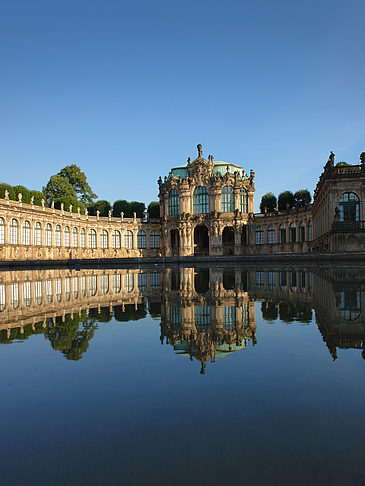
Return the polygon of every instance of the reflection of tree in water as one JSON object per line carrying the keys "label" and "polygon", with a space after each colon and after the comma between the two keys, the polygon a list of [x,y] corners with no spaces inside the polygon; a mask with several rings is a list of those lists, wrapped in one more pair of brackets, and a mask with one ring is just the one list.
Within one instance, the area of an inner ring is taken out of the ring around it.
{"label": "reflection of tree in water", "polygon": [[136,306],[133,304],[127,304],[125,305],[120,305],[114,306],[114,319],[119,322],[124,322],[142,319],[146,317],[147,313],[144,304],[139,304]]}
{"label": "reflection of tree in water", "polygon": [[43,326],[43,322],[41,321],[32,326],[32,324],[28,324],[23,327],[23,331],[20,327],[8,329],[8,333],[5,329],[0,331],[0,344],[9,344],[18,341],[24,341],[28,339],[31,335],[38,334],[43,334],[45,330]]}
{"label": "reflection of tree in water", "polygon": [[312,309],[309,304],[301,303],[296,303],[298,304],[293,303],[281,302],[279,305],[279,313],[280,319],[284,322],[289,323],[295,321],[301,322],[303,323],[307,323],[311,322],[312,318]]}
{"label": "reflection of tree in water", "polygon": [[263,301],[261,305],[262,318],[269,322],[277,320],[278,316],[278,307],[277,303],[268,301]]}
{"label": "reflection of tree in water", "polygon": [[82,311],[81,315],[75,314],[71,318],[71,314],[67,314],[63,321],[61,317],[55,318],[55,325],[50,319],[44,335],[50,342],[53,349],[60,351],[67,359],[76,361],[82,358],[83,353],[87,351],[89,345],[89,341],[93,338],[95,331],[98,326],[96,321],[99,321],[109,313],[109,308],[102,308],[100,313],[96,312],[96,316],[93,316],[95,309],[91,310],[87,317],[86,311]]}

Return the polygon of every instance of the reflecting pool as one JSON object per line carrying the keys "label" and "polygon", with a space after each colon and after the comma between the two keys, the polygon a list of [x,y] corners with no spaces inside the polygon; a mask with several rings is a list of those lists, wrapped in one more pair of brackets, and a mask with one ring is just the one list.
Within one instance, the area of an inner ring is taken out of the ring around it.
{"label": "reflecting pool", "polygon": [[365,276],[364,268],[322,267],[218,268],[213,266],[191,268],[75,269],[0,271],[0,339],[1,485],[185,485],[279,485],[363,485],[365,469],[363,449],[365,434]]}

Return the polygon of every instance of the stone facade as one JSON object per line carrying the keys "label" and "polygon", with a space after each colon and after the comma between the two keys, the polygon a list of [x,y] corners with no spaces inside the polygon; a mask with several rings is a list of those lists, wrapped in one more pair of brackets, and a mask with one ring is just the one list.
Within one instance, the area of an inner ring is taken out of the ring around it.
{"label": "stone facade", "polygon": [[94,216],[51,208],[4,199],[0,199],[0,260],[52,260],[85,259],[158,256],[160,252],[160,224],[158,220],[146,222],[138,218],[119,218]]}
{"label": "stone facade", "polygon": [[0,198],[0,260],[50,260],[149,257],[248,255],[288,253],[363,251],[365,240],[365,153],[360,155],[361,165],[335,165],[332,152],[316,187],[313,204],[299,209],[263,214],[254,214],[255,173],[251,169],[248,175],[241,166],[221,161],[214,161],[212,156],[203,159],[202,147],[198,144],[198,157],[185,165],[173,168],[167,177],[159,180],[160,219],[150,220],[92,216],[68,211],[22,203],[20,196],[18,202]]}

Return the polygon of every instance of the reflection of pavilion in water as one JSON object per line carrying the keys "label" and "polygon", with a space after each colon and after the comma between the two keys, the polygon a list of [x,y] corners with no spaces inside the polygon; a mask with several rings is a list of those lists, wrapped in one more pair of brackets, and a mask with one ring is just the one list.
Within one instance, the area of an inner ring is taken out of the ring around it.
{"label": "reflection of pavilion in water", "polygon": [[145,318],[148,312],[152,317],[161,317],[161,340],[173,345],[178,353],[200,361],[204,372],[206,363],[245,348],[249,340],[256,344],[256,325],[254,300],[261,301],[262,317],[268,321],[311,323],[313,307],[320,332],[333,358],[337,358],[337,349],[360,348],[365,359],[365,331],[364,300],[365,284],[362,278],[362,271],[337,268],[311,271],[291,268],[274,268],[267,270],[236,268],[178,268],[149,271],[134,269],[31,270],[0,272],[0,344],[25,339],[32,334],[44,333],[54,349],[60,350],[69,359],[80,359],[99,324],[113,319],[126,322]]}
{"label": "reflection of pavilion in water", "polygon": [[250,339],[254,345],[256,341],[255,309],[253,300],[249,298],[247,291],[247,271],[236,271],[213,268],[207,269],[182,268],[166,270],[163,275],[163,303],[161,307],[161,342],[172,344],[177,353],[196,359],[201,362],[201,373],[205,373],[205,367],[208,360],[214,361],[231,353],[245,348]]}

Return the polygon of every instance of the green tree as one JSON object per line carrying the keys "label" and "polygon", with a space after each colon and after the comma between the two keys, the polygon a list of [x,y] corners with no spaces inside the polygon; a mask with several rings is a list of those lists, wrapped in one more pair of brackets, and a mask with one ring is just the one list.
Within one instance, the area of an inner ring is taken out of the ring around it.
{"label": "green tree", "polygon": [[90,215],[96,215],[97,211],[99,211],[101,217],[107,217],[111,208],[111,206],[109,202],[105,200],[100,200],[93,203],[88,206],[88,211]]}
{"label": "green tree", "polygon": [[70,184],[73,188],[76,194],[77,198],[85,204],[90,204],[98,197],[92,190],[90,186],[87,181],[87,178],[84,172],[75,164],[71,164],[63,168],[58,174],[60,176],[66,179]]}
{"label": "green tree", "polygon": [[60,175],[53,175],[45,187],[43,187],[43,192],[46,198],[48,204],[50,204],[52,200],[62,200],[62,198],[69,198],[77,200],[77,196],[73,187],[68,180]]}
{"label": "green tree", "polygon": [[128,218],[132,216],[131,212],[130,203],[125,200],[118,200],[114,202],[113,207],[113,216],[116,217],[120,217],[121,212],[125,213],[124,214],[124,217],[128,217]]}
{"label": "green tree", "polygon": [[143,214],[145,210],[145,204],[141,202],[133,201],[130,203],[131,214],[132,213],[131,217],[133,217],[133,214],[135,211],[137,219],[138,218],[143,218]]}
{"label": "green tree", "polygon": [[290,209],[294,207],[295,202],[293,193],[289,191],[285,191],[278,195],[278,203],[279,211],[283,211],[287,209],[287,208]]}
{"label": "green tree", "polygon": [[13,186],[13,187],[15,194],[16,199],[18,198],[18,194],[21,193],[22,195],[22,201],[25,203],[30,203],[31,197],[30,190],[27,188],[21,185],[16,185],[18,186]]}
{"label": "green tree", "polygon": [[294,193],[295,207],[298,208],[303,207],[311,203],[311,197],[310,192],[306,189],[301,189],[303,190],[299,190]]}
{"label": "green tree", "polygon": [[34,198],[33,201],[35,205],[41,205],[42,198],[43,199],[45,199],[45,195],[41,192],[36,190],[31,190],[30,192],[30,196]]}
{"label": "green tree", "polygon": [[260,211],[262,214],[265,212],[265,208],[266,206],[268,212],[274,212],[277,204],[277,200],[275,195],[271,192],[268,193],[264,195],[263,195],[261,200],[260,207]]}
{"label": "green tree", "polygon": [[15,197],[15,192],[12,186],[8,184],[4,183],[1,183],[0,186],[0,198],[4,198],[5,196],[5,191],[7,190],[9,193],[9,199],[14,200],[15,200],[16,196]]}
{"label": "green tree", "polygon": [[150,218],[160,218],[160,203],[156,201],[154,201],[150,203],[147,210]]}

